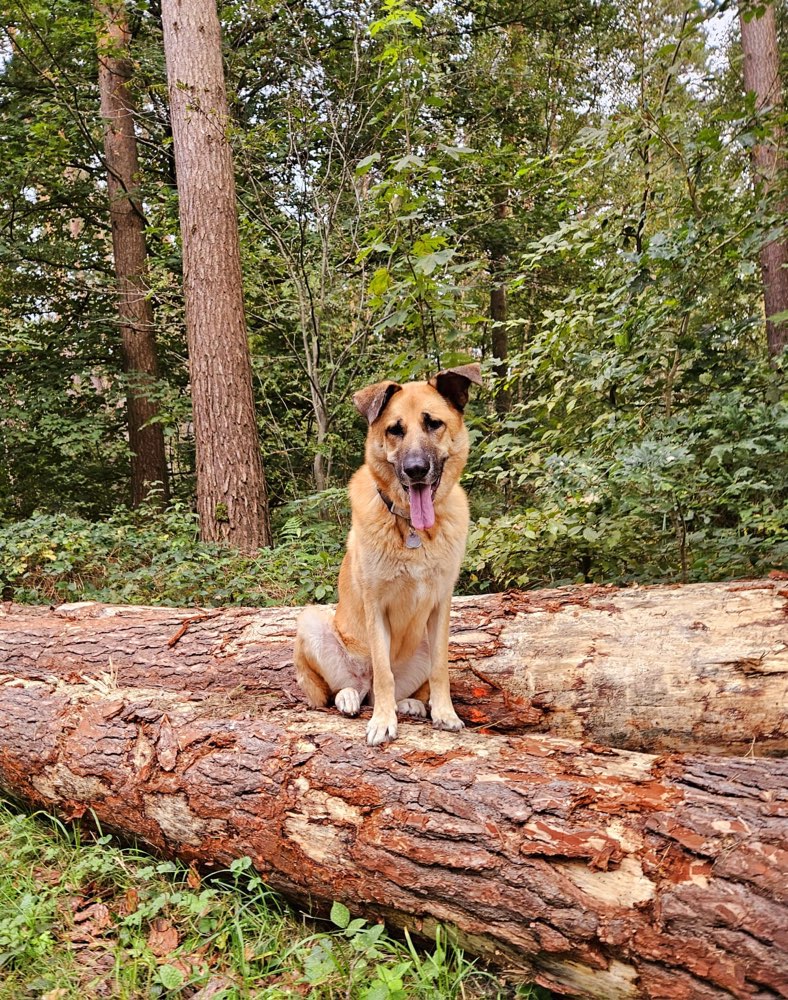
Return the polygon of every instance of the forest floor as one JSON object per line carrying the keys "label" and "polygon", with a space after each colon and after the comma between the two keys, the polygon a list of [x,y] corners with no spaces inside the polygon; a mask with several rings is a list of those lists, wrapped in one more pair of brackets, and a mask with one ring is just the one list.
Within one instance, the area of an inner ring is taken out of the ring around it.
{"label": "forest floor", "polygon": [[109,835],[63,824],[45,814],[26,815],[10,802],[0,799],[0,1000],[84,1000],[88,998],[123,998],[181,997],[196,1000],[281,1000],[303,996],[320,1000],[411,1000],[419,997],[451,1000],[549,1000],[550,993],[535,986],[512,986],[477,966],[443,936],[426,951],[411,941],[392,938],[383,926],[352,919],[344,906],[335,903],[329,920],[317,921],[295,911],[262,883],[246,858],[235,862],[228,870],[205,876],[181,863],[156,858],[138,847],[122,845]]}

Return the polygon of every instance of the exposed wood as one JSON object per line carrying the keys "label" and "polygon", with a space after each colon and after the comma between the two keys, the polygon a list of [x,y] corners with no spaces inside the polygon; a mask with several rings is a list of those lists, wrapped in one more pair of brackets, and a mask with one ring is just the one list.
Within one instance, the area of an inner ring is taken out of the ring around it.
{"label": "exposed wood", "polygon": [[251,363],[244,308],[233,161],[228,131],[230,124],[223,71],[220,27],[215,0],[163,0],[161,7],[183,247],[183,278],[197,470],[197,509],[202,540],[221,541],[249,551],[271,544],[266,486],[255,414]]}
{"label": "exposed wood", "polygon": [[152,306],[148,295],[145,222],[139,185],[139,167],[134,119],[134,105],[129,86],[132,70],[129,48],[131,38],[124,4],[118,0],[93,0],[98,16],[98,79],[104,128],[104,144],[113,246],[113,256],[118,289],[118,307],[124,371],[128,377],[127,412],[131,466],[132,503],[136,506],[148,499],[153,483],[158,485],[157,499],[166,500],[168,493],[168,473],[162,424],[156,421],[159,409],[152,391],[158,372],[158,365]]}
{"label": "exposed wood", "polygon": [[76,818],[91,809],[103,826],[140,837],[155,847],[204,864],[224,865],[247,854],[270,884],[291,898],[323,905],[338,897],[356,912],[431,934],[438,922],[453,928],[467,949],[569,995],[586,998],[771,998],[788,996],[788,761],[693,756],[654,757],[542,736],[508,737],[475,733],[435,733],[425,724],[403,725],[399,740],[383,748],[366,747],[363,722],[282,705],[282,698],[222,690],[189,694],[118,684],[109,662],[104,677],[41,677],[33,660],[0,680],[0,787],[52,811]]}
{"label": "exposed wood", "polygon": [[[465,724],[508,732],[545,732],[623,748],[655,751],[686,750],[731,754],[773,755],[788,752],[788,582],[777,580],[622,589],[592,586],[454,599],[450,653],[454,701]],[[49,609],[6,605],[0,615],[0,671],[38,679],[83,677],[95,682],[110,671],[124,687],[159,687],[191,697],[242,691],[248,703],[265,702],[268,692],[287,705],[299,700],[292,669],[292,647],[297,608],[184,609],[120,607],[86,604]]]}

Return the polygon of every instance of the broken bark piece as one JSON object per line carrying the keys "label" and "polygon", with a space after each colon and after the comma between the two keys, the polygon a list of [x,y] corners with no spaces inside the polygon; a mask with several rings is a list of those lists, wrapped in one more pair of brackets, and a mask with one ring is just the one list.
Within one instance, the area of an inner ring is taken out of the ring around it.
{"label": "broken bark piece", "polygon": [[659,757],[548,737],[434,733],[427,723],[404,722],[397,741],[380,749],[366,746],[363,721],[283,705],[280,697],[257,703],[230,698],[220,689],[207,696],[121,683],[90,684],[63,676],[41,677],[35,661],[0,680],[0,787],[38,806],[73,818],[91,810],[101,824],[192,862],[224,866],[247,854],[270,885],[294,900],[326,905],[339,898],[355,912],[431,935],[439,923],[449,926],[469,951],[572,997],[689,1000],[788,997],[788,760],[676,755]]}
{"label": "broken bark piece", "polygon": [[[512,733],[543,732],[625,748],[652,751],[696,750],[721,754],[783,754],[788,752],[788,588],[783,580],[618,589],[594,586],[457,598],[453,602],[450,654],[454,703],[467,726]],[[85,603],[51,609],[4,605],[0,615],[0,673],[14,674],[21,666],[33,677],[81,678],[87,683],[162,688],[195,696],[219,697],[242,702],[253,712],[273,700],[292,705],[300,699],[292,667],[292,645],[298,608],[212,610],[124,607]]]}

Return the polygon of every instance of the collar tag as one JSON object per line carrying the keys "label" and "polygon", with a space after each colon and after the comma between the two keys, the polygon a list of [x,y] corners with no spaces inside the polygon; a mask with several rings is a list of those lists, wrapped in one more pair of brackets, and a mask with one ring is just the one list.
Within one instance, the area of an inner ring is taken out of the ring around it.
{"label": "collar tag", "polygon": [[405,540],[405,546],[410,549],[415,549],[421,547],[421,539],[412,527],[411,528]]}

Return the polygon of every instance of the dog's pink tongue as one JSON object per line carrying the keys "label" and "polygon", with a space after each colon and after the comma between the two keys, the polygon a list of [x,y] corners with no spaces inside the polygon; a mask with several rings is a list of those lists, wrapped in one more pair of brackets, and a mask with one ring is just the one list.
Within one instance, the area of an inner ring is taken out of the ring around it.
{"label": "dog's pink tongue", "polygon": [[418,530],[430,529],[434,524],[435,515],[432,497],[431,486],[424,484],[411,484],[409,488],[410,518],[412,526]]}

